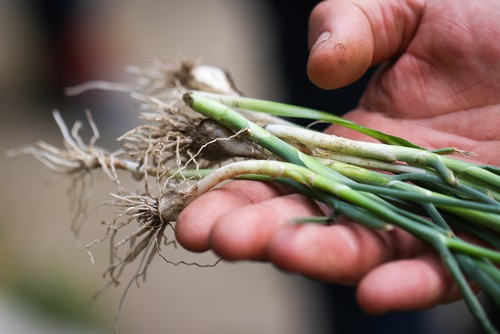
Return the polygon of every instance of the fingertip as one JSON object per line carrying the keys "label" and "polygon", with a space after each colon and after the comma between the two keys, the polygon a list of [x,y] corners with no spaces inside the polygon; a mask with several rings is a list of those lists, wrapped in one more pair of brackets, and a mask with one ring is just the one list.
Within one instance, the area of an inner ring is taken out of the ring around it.
{"label": "fingertip", "polygon": [[391,262],[376,268],[366,275],[358,286],[357,296],[359,304],[367,313],[380,314],[391,311],[405,311],[426,309],[458,298],[458,292],[449,275],[444,268],[436,254],[426,254],[414,259],[410,259]]}
{"label": "fingertip", "polygon": [[309,79],[320,88],[327,89],[333,89],[345,86],[358,80],[371,66],[374,49],[374,42],[370,24],[360,9],[350,2],[342,1],[323,1],[311,12],[309,31],[310,46],[312,45],[307,65],[307,71]]}
{"label": "fingertip", "polygon": [[369,68],[371,64],[371,53],[369,48],[364,44],[353,44],[348,41],[336,41],[332,39],[322,42],[311,51],[307,65],[307,73],[310,80],[317,86],[327,90],[334,89],[346,86],[360,79]]}

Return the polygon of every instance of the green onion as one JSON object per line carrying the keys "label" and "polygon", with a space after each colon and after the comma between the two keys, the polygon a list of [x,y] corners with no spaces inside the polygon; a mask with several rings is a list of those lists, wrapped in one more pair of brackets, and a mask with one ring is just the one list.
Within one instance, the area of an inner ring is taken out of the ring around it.
{"label": "green onion", "polygon": [[[469,309],[487,334],[497,333],[468,282],[473,282],[485,292],[496,306],[500,305],[500,168],[457,159],[448,155],[462,152],[454,148],[428,150],[399,137],[392,136],[321,111],[274,102],[237,96],[236,90],[220,91],[220,87],[233,87],[231,81],[208,88],[205,81],[198,83],[194,63],[181,63],[177,69],[156,62],[151,68],[135,71],[139,76],[137,85],[92,83],[71,90],[77,92],[93,88],[126,91],[144,107],[139,116],[148,123],[136,127],[119,138],[123,150],[114,152],[95,146],[99,133],[90,115],[88,119],[94,134],[87,146],[79,136],[80,122],[69,130],[58,112],[54,112],[54,117],[61,131],[65,147],[61,148],[39,141],[32,145],[10,153],[30,154],[58,173],[77,176],[99,169],[117,184],[118,190],[113,202],[120,210],[116,218],[106,225],[111,247],[109,276],[112,283],[117,283],[126,265],[141,257],[136,278],[143,276],[153,257],[160,252],[160,245],[166,241],[165,230],[193,200],[228,180],[242,179],[281,183],[303,195],[324,203],[332,209],[332,215],[323,217],[296,217],[291,223],[335,224],[335,217],[342,215],[366,227],[385,232],[397,227],[432,246],[456,282]],[[379,143],[356,141],[302,128],[278,118],[282,116],[328,122],[354,130],[376,139]],[[144,191],[139,194],[125,189],[120,181],[120,170],[144,182]],[[118,241],[118,232],[135,222],[137,227],[124,238]],[[459,237],[464,232],[480,240],[480,246]],[[155,181],[159,194],[151,195],[149,182]],[[205,87],[209,92],[197,90]]]}

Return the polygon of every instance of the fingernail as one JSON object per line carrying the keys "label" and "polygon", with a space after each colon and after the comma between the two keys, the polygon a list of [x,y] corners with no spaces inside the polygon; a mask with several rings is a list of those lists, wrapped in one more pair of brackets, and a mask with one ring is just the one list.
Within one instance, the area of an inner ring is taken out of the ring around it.
{"label": "fingernail", "polygon": [[324,42],[330,38],[331,34],[329,31],[323,31],[325,32],[321,33],[312,47],[311,50],[315,48],[320,44]]}

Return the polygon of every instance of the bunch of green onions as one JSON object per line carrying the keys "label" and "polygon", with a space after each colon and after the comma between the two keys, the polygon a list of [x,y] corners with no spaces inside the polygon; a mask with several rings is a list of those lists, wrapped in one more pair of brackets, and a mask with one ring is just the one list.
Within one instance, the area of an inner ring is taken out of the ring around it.
{"label": "bunch of green onions", "polygon": [[[498,168],[491,166],[477,165],[438,154],[449,150],[436,152],[425,150],[405,141],[314,110],[252,99],[191,92],[185,95],[184,99],[193,109],[235,131],[246,129],[249,138],[275,154],[283,161],[247,161],[226,166],[212,173],[220,174],[231,168],[231,178],[242,174],[245,178],[281,182],[310,197],[329,205],[335,213],[343,215],[365,226],[379,230],[388,230],[393,226],[404,230],[431,245],[440,256],[457,284],[470,310],[488,334],[496,332],[466,279],[471,280],[484,290],[496,307],[500,307],[500,271],[495,264],[500,263],[500,174]],[[233,110],[234,106],[289,117],[299,116],[346,126],[389,144],[381,144],[358,142],[297,127],[282,125],[269,125],[264,129],[249,121]],[[474,245],[461,239],[455,234],[457,230],[467,232],[488,244],[491,248]],[[297,147],[307,147],[308,154],[300,151],[289,143],[298,143]],[[332,217],[325,217],[324,222],[330,222]],[[391,174],[380,172],[390,170]]]}
{"label": "bunch of green onions", "polygon": [[[428,150],[397,137],[391,136],[324,112],[285,104],[242,97],[236,94],[223,94],[197,90],[181,81],[184,87],[175,97],[137,93],[136,87],[122,89],[133,92],[132,96],[156,110],[145,119],[155,122],[162,113],[172,108],[187,111],[191,116],[183,123],[180,114],[175,114],[168,124],[188,124],[193,118],[199,126],[212,122],[210,133],[224,131],[215,138],[208,136],[196,145],[197,152],[193,153],[193,142],[178,134],[186,134],[190,128],[169,130],[170,144],[165,141],[166,135],[154,135],[164,127],[141,128],[141,138],[147,138],[147,145],[139,145],[133,132],[128,134],[128,154],[113,154],[92,145],[86,146],[76,139],[77,133],[68,131],[59,115],[55,115],[65,139],[66,150],[60,150],[44,143],[23,151],[35,156],[57,171],[66,173],[99,168],[105,170],[112,179],[117,180],[116,170],[121,169],[147,177],[152,175],[163,182],[159,196],[120,194],[116,197],[125,202],[126,212],[139,223],[139,228],[126,241],[146,237],[111,267],[116,268],[135,259],[139,253],[157,245],[165,229],[192,200],[229,179],[246,179],[282,183],[300,193],[330,206],[334,215],[326,217],[296,217],[303,223],[335,224],[335,216],[342,215],[369,228],[385,231],[395,228],[404,230],[433,247],[452,276],[471,312],[487,333],[497,333],[470,285],[469,280],[485,292],[495,307],[500,308],[500,210],[500,168],[477,164],[450,157],[452,153],[464,153],[452,148]],[[275,116],[300,118],[331,123],[346,127],[371,137],[380,143],[361,142],[326,134],[281,121]],[[197,163],[196,158],[212,144],[222,144],[227,141],[243,147],[249,154],[235,153],[237,160],[215,169],[210,167],[229,157],[216,157],[207,153],[203,164]],[[176,149],[170,164],[150,152],[158,144]],[[481,245],[473,244],[458,237],[456,232],[464,232],[481,241]],[[182,148],[188,142],[192,153],[186,154]]]}

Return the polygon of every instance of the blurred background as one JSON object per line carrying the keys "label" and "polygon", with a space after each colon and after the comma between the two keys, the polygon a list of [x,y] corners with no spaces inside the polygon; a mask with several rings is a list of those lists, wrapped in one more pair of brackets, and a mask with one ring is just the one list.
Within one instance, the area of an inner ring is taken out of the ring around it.
{"label": "blurred background", "polygon": [[[101,132],[98,146],[116,147],[115,138],[137,124],[134,105],[122,95],[114,93],[87,93],[77,97],[64,97],[63,89],[90,80],[126,81],[125,65],[145,65],[155,57],[174,62],[177,58],[196,59],[229,70],[241,91],[250,96],[305,105],[340,114],[354,107],[370,73],[358,83],[337,92],[323,92],[309,83],[305,74],[307,21],[308,13],[318,1],[192,0],[99,1],[95,0],[0,0],[0,186],[0,333],[112,333],[115,313],[127,282],[108,290],[92,303],[91,298],[106,282],[102,275],[108,264],[107,243],[94,247],[96,264],[92,265],[85,251],[77,247],[70,225],[74,212],[71,188],[83,186],[65,177],[57,176],[32,158],[24,156],[8,158],[4,154],[7,150],[28,144],[39,138],[58,145],[61,139],[51,115],[52,109],[59,109],[68,123],[85,118],[84,109],[90,109]],[[123,305],[119,322],[120,333],[368,333],[473,333],[477,330],[461,302],[429,311],[373,317],[363,316],[353,301],[353,289],[324,284],[281,272],[266,263],[222,263],[213,268],[186,266],[175,267],[156,259],[150,267],[146,283],[132,287]],[[90,210],[81,234],[82,243],[87,243],[104,235],[105,230],[100,221],[113,218],[112,209],[97,205],[108,199],[115,186],[105,179],[97,177],[91,188]],[[212,254],[189,254],[181,249],[165,248],[166,257],[209,264],[216,260]]]}

